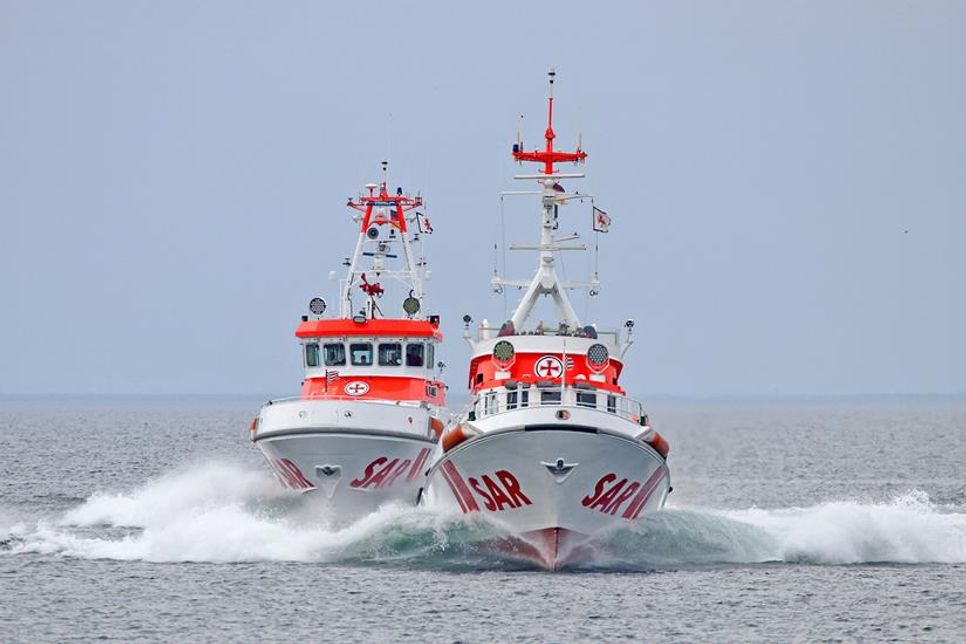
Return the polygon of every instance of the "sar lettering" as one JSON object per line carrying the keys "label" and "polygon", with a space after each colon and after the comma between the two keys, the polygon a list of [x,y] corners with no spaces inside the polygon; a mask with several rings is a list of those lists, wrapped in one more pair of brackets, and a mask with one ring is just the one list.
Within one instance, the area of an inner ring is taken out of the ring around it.
{"label": "sar lettering", "polygon": [[295,463],[287,458],[270,460],[270,466],[285,486],[294,489],[311,489],[315,487],[304,475]]}
{"label": "sar lettering", "polygon": [[493,478],[488,474],[484,474],[478,479],[474,477],[469,477],[468,481],[474,492],[482,501],[485,507],[491,511],[498,512],[508,509],[515,509],[527,505],[532,505],[531,501],[522,490],[519,482],[513,474],[506,470],[501,470],[494,473]]}
{"label": "sar lettering", "polygon": [[663,470],[658,469],[644,482],[622,478],[618,479],[617,473],[607,473],[597,481],[593,493],[583,498],[580,504],[589,509],[614,516],[620,511],[623,518],[632,519],[636,518],[663,476]]}
{"label": "sar lettering", "polygon": [[358,489],[377,489],[391,486],[397,479],[407,471],[412,463],[411,459],[402,460],[395,458],[391,460],[387,457],[381,456],[369,463],[366,467],[362,477],[350,481],[350,487]]}

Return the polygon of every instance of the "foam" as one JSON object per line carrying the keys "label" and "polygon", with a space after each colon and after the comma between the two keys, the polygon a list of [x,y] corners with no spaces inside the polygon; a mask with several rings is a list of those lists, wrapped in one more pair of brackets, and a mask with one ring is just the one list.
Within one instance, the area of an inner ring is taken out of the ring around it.
{"label": "foam", "polygon": [[942,511],[929,501],[928,495],[920,491],[913,491],[886,502],[866,503],[855,501],[836,501],[810,507],[775,510],[751,510],[723,513],[719,515],[754,526],[770,534],[778,546],[775,556],[780,561],[828,564],[882,563],[966,563],[966,514]]}
{"label": "foam", "polygon": [[[349,526],[337,529],[325,525],[304,497],[282,491],[267,473],[231,463],[213,462],[173,471],[125,493],[98,492],[58,519],[28,521],[0,511],[0,553],[35,553],[68,557],[165,562],[211,562],[272,561],[387,563],[424,567],[491,566],[500,563],[474,545],[500,533],[478,519],[467,524],[461,517],[437,514],[428,509],[389,505]],[[885,502],[838,501],[811,506],[777,509],[720,510],[696,508],[673,508],[656,513],[634,528],[616,531],[599,541],[594,566],[612,569],[775,562],[824,564],[966,562],[966,514],[938,509],[923,492],[913,492]]]}

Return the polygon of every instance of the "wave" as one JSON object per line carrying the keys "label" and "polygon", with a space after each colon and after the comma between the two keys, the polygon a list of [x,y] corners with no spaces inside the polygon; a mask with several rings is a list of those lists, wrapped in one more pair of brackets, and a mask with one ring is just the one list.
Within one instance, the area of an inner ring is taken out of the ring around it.
{"label": "wave", "polygon": [[[206,463],[165,475],[127,493],[97,493],[56,520],[25,520],[0,511],[0,554],[31,553],[78,558],[178,562],[284,561],[389,565],[442,569],[516,569],[527,565],[507,560],[486,545],[503,535],[483,519],[470,520],[421,508],[387,506],[347,527],[331,527],[320,521],[310,498],[281,491],[268,474],[230,463]],[[675,508],[659,511],[633,528],[612,532],[596,542],[590,569],[629,570],[708,565],[777,562],[820,564],[905,563],[966,563],[966,514],[939,509],[921,492],[912,492],[886,502],[837,501],[801,508],[730,510]]]}
{"label": "wave", "polygon": [[885,502],[834,501],[808,507],[730,511],[707,509],[666,509],[653,515],[640,525],[608,535],[601,551],[610,551],[608,563],[613,565],[676,566],[723,563],[746,564],[776,562],[833,565],[884,563],[966,563],[966,514],[941,511],[920,491],[914,491]]}

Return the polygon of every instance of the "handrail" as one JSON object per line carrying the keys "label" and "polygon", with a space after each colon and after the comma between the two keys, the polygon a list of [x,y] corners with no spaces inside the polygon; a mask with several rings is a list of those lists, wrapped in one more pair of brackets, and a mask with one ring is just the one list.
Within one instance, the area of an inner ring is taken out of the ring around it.
{"label": "handrail", "polygon": [[[560,333],[559,329],[547,328],[540,332],[533,330],[518,330],[510,334],[503,336],[495,335],[485,339],[504,339],[512,337],[538,337],[542,336],[553,337],[569,337],[592,340],[593,337],[582,333],[582,329],[570,329],[564,333]],[[612,336],[616,344],[619,340],[620,335],[619,331],[609,330],[596,330],[597,336]],[[480,332],[493,332],[498,334],[502,327],[478,326]]]}
{"label": "handrail", "polygon": [[[463,415],[473,414],[472,420],[478,420],[506,412],[538,407],[593,409],[606,412],[639,424],[646,424],[647,415],[642,403],[625,396],[604,391],[580,389],[569,387],[561,387],[545,388],[533,387],[525,389],[509,390],[500,388],[482,392],[464,408]],[[557,394],[560,398],[554,401],[551,396],[544,400],[543,393]],[[522,395],[527,392],[527,405],[522,405]],[[508,394],[516,394],[514,402],[510,404]],[[593,396],[594,405],[587,404],[588,396]],[[577,396],[583,395],[583,403]]]}
{"label": "handrail", "polygon": [[273,406],[271,405],[294,403],[310,401],[333,401],[342,402],[346,401],[361,402],[391,406],[398,406],[424,408],[428,409],[430,407],[423,401],[391,400],[344,395],[345,394],[311,394],[307,396],[295,396],[268,400],[262,407]]}

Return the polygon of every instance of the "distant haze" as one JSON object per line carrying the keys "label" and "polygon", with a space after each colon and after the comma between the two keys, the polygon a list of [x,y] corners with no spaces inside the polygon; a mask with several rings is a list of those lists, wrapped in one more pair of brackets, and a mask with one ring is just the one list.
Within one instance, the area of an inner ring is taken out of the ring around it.
{"label": "distant haze", "polygon": [[[564,185],[592,192],[614,220],[612,233],[600,236],[602,293],[576,311],[604,328],[637,321],[624,381],[631,395],[942,393],[966,391],[966,3],[952,1],[587,3],[39,2],[3,0],[0,14],[0,393],[165,394],[190,393],[296,393],[302,375],[294,328],[312,295],[336,299],[328,275],[350,251],[355,233],[344,199],[379,176],[379,160],[390,159],[391,184],[423,192],[437,233],[428,240],[430,309],[442,315],[448,378],[454,394],[465,389],[467,353],[460,316],[504,320],[504,299],[489,292],[496,243],[500,240],[500,190],[522,189],[509,153],[521,120],[525,145],[537,145],[545,126],[545,72],[557,66],[557,144],[569,149],[582,131],[588,179]],[[506,241],[533,241],[537,234],[536,202],[513,201],[505,206]],[[589,207],[562,208],[563,230],[588,230]],[[530,277],[534,257],[512,255],[510,276]],[[567,255],[567,278],[585,277],[589,260]]]}

